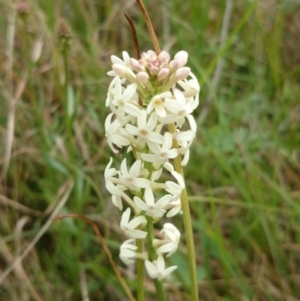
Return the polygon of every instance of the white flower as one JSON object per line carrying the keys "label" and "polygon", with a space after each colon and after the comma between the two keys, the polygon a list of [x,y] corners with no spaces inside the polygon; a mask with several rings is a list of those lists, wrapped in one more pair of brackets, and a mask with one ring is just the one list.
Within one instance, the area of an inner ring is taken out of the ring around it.
{"label": "white flower", "polygon": [[174,216],[181,212],[181,203],[180,196],[176,196],[176,200],[175,201],[171,201],[168,205],[168,208],[166,209],[172,208],[167,212],[166,217],[169,218]]}
{"label": "white flower", "polygon": [[172,164],[168,162],[167,162],[163,164],[163,167],[170,172],[170,173],[174,171],[174,168]]}
{"label": "white flower", "polygon": [[137,246],[133,244],[134,240],[135,239],[131,239],[127,240],[122,244],[120,248],[120,252],[119,256],[122,261],[126,264],[128,265],[133,263],[135,261],[131,258],[135,258],[137,247]]}
{"label": "white flower", "polygon": [[110,160],[106,168],[105,169],[104,175],[105,179],[105,180],[109,179],[109,178],[114,176],[118,174],[117,170],[114,168],[110,168],[112,164],[113,160],[111,156],[110,159]]}
{"label": "white flower", "polygon": [[200,86],[198,81],[195,75],[191,72],[190,71],[189,76],[193,79],[186,79],[178,81],[178,84],[183,88],[185,93],[183,94],[187,94],[190,96],[196,96],[195,101],[196,102],[194,106],[197,107],[199,102],[199,98]]}
{"label": "white flower", "polygon": [[135,240],[134,239],[131,239],[127,240],[122,244],[120,248],[120,252],[119,256],[122,261],[126,264],[128,265],[134,263],[133,257],[134,258],[139,258],[144,260],[148,259],[148,254],[145,252],[140,253],[136,252],[137,248],[137,247],[134,243]]}
{"label": "white flower", "polygon": [[185,184],[182,175],[177,172],[175,170],[171,172],[172,176],[175,177],[178,183],[176,183],[172,181],[166,181],[166,190],[172,194],[173,195],[180,195],[182,191],[185,187]]}
{"label": "white flower", "polygon": [[122,215],[120,226],[121,228],[127,236],[131,238],[142,239],[146,237],[147,233],[147,232],[141,230],[135,229],[138,227],[144,227],[147,223],[147,219],[143,216],[139,216],[134,218],[130,221],[129,222],[130,217],[131,209],[128,207],[124,213]]}
{"label": "white flower", "polygon": [[195,137],[195,131],[189,130],[185,131],[179,132],[176,134],[176,138],[180,144],[181,141],[186,142],[192,142]]}
{"label": "white flower", "polygon": [[[125,111],[128,114],[133,116],[138,117],[140,111],[137,106],[138,104],[138,96],[136,92],[137,85],[136,84],[132,84],[128,85],[125,89],[121,84],[121,79],[117,79],[115,84],[113,92],[114,96],[111,102],[111,109],[118,115],[123,115]],[[117,108],[115,111],[115,107]]]}
{"label": "white flower", "polygon": [[113,204],[121,210],[122,210],[123,206],[122,207],[121,195],[120,190],[121,192],[119,185],[114,185],[112,182],[112,177],[110,180],[106,180],[106,188],[112,195],[112,200]]}
{"label": "white flower", "polygon": [[[166,99],[165,102],[165,106],[172,115],[171,115],[178,126],[181,127],[185,121],[185,117],[193,112],[195,108],[193,107],[191,103],[187,102],[187,100],[183,93],[179,90],[175,88],[173,94],[174,92],[175,99]],[[169,119],[171,119],[170,116]]]}
{"label": "white flower", "polygon": [[126,161],[126,158],[122,161],[121,166],[121,170],[119,174],[119,178],[122,182],[122,184],[132,190],[139,190],[140,188],[144,188],[149,187],[151,182],[147,179],[139,177],[141,170],[142,165],[142,161],[140,160],[135,161],[135,162],[132,166],[128,172]]}
{"label": "white flower", "polygon": [[161,147],[155,143],[149,142],[148,141],[148,145],[150,149],[153,154],[141,154],[141,158],[145,161],[154,163],[155,168],[159,167],[170,159],[176,158],[178,154],[177,149],[173,149],[172,146],[172,136],[169,132],[165,132],[164,137],[164,141]]}
{"label": "white flower", "polygon": [[164,137],[160,134],[154,131],[157,125],[157,119],[158,121],[157,115],[156,113],[152,113],[148,121],[147,120],[147,114],[145,110],[144,110],[140,112],[140,116],[137,119],[137,127],[130,124],[127,124],[125,128],[128,134],[130,134],[138,137],[137,141],[144,146],[146,141],[148,141],[152,142],[156,144],[160,144],[164,142]]}
{"label": "white flower", "polygon": [[115,91],[115,88],[116,82],[120,80],[119,77],[115,77],[111,82],[109,86],[106,100],[106,107],[108,107],[110,105],[115,94],[114,89]]}
{"label": "white flower", "polygon": [[147,260],[145,262],[145,266],[150,277],[154,279],[162,280],[164,278],[178,267],[176,266],[172,266],[166,269],[165,268],[165,263],[164,259],[162,255],[159,255],[157,261],[149,262],[151,261]]}
{"label": "white flower", "polygon": [[134,201],[136,205],[148,215],[154,218],[154,219],[158,219],[162,217],[166,211],[164,208],[166,207],[172,198],[172,195],[168,194],[164,196],[156,202],[155,202],[153,193],[151,188],[149,187],[145,189],[144,198],[145,202],[138,197],[136,196],[134,197]]}
{"label": "white flower", "polygon": [[184,166],[188,163],[190,153],[189,149],[192,142],[180,141],[179,142],[180,149],[179,147],[178,152],[179,154],[184,156],[183,161],[182,159],[181,165]]}
{"label": "white flower", "polygon": [[147,107],[147,112],[149,115],[154,109],[159,117],[165,117],[167,114],[164,105],[164,101],[166,98],[170,98],[172,97],[172,93],[168,91],[154,96],[151,100]]}
{"label": "white flower", "polygon": [[127,133],[122,129],[122,125],[117,119],[113,120],[114,114],[115,113],[110,113],[107,117],[105,123],[105,130],[108,144],[113,151],[113,152],[118,153],[118,150],[113,146],[115,145],[122,149],[123,146],[127,146],[130,145],[130,141]]}
{"label": "white flower", "polygon": [[180,233],[179,231],[173,224],[169,223],[165,223],[160,233],[164,234],[164,239],[160,241],[162,245],[156,250],[160,253],[169,253],[165,256],[170,257],[177,249],[180,238]]}
{"label": "white flower", "polygon": [[124,189],[122,186],[113,184],[112,181],[114,181],[118,178],[113,177],[118,174],[117,170],[114,168],[110,168],[113,161],[113,160],[111,157],[110,160],[105,170],[104,175],[106,183],[106,188],[112,195],[112,200],[113,204],[121,210],[122,210],[123,206],[122,204],[121,193]]}
{"label": "white flower", "polygon": [[[123,60],[114,55],[111,56],[111,62],[114,64],[119,64],[125,67],[130,67],[130,58],[127,52],[125,51],[122,52]],[[107,74],[110,76],[116,76],[117,74],[113,71],[109,71]]]}
{"label": "white flower", "polygon": [[161,189],[161,188],[165,188],[165,184],[164,183],[160,183],[156,182],[161,176],[162,172],[162,168],[159,169],[155,171],[152,171],[151,178],[151,184],[150,186],[153,192],[154,192]]}

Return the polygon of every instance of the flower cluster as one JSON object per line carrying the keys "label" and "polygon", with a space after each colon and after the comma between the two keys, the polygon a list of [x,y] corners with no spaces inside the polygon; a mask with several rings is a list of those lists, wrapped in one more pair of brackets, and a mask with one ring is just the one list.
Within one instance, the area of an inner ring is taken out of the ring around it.
{"label": "flower cluster", "polygon": [[[126,202],[126,209],[122,215],[120,226],[128,238],[121,246],[120,257],[125,264],[131,264],[134,258],[141,258],[145,260],[145,266],[150,277],[161,279],[174,270],[176,266],[165,268],[164,256],[171,256],[176,250],[180,237],[180,233],[172,223],[165,223],[158,238],[154,238],[150,247],[155,249],[157,258],[151,262],[145,252],[138,253],[135,239],[145,239],[147,235],[146,226],[148,222],[155,223],[164,216],[168,218],[178,214],[181,210],[180,195],[185,186],[182,176],[175,171],[170,161],[178,156],[182,156],[182,165],[186,165],[189,159],[189,149],[196,133],[196,122],[191,114],[198,105],[200,88],[197,79],[186,65],[188,56],[185,51],[178,52],[172,61],[168,52],[162,51],[158,56],[154,51],[150,50],[142,55],[140,60],[130,58],[127,52],[123,52],[123,60],[115,56],[111,56],[112,64],[112,70],[107,74],[113,76],[106,99],[106,106],[110,106],[111,112],[107,117],[105,123],[106,137],[111,150],[116,153],[126,146],[127,152],[133,153],[134,162],[129,168],[126,157],[121,163],[120,170],[113,168],[111,159],[105,171],[106,188],[111,193],[113,204],[122,211]],[[172,179],[167,181],[160,181],[163,170],[169,173]],[[168,129],[169,124],[175,125],[175,130],[171,133]],[[174,147],[174,141],[177,141],[178,147]]]}

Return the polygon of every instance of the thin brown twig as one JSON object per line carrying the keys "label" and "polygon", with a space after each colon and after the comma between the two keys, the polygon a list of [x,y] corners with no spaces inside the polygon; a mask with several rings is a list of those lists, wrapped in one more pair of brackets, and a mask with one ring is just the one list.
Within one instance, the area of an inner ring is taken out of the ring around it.
{"label": "thin brown twig", "polygon": [[154,48],[154,49],[157,54],[158,55],[161,51],[158,40],[156,35],[151,21],[147,11],[142,1],[143,0],[136,0],[141,10],[143,15],[149,32]]}
{"label": "thin brown twig", "polygon": [[58,220],[63,219],[69,217],[78,218],[86,222],[90,225],[91,225],[94,231],[99,239],[100,243],[108,257],[111,264],[120,282],[128,297],[131,301],[135,301],[135,299],[130,290],[126,282],[122,276],[115,262],[114,261],[112,256],[97,226],[94,222],[84,216],[77,214],[67,214],[65,215],[61,215],[56,217],[55,220]]}
{"label": "thin brown twig", "polygon": [[140,53],[139,44],[136,31],[135,27],[132,20],[125,14],[124,14],[130,26],[131,31],[133,39],[135,51],[136,53],[136,59],[140,59]]}

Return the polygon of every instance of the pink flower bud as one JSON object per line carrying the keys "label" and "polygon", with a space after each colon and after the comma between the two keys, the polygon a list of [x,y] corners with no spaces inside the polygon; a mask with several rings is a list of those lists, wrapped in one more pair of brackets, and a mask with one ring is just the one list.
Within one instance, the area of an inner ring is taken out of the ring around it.
{"label": "pink flower bud", "polygon": [[179,60],[181,63],[180,67],[183,67],[187,62],[188,57],[188,53],[185,51],[179,51],[175,56],[174,58],[175,60]]}
{"label": "pink flower bud", "polygon": [[143,84],[144,84],[148,81],[149,77],[149,76],[146,72],[142,71],[138,73],[137,73],[136,77],[139,82]]}
{"label": "pink flower bud", "polygon": [[138,60],[134,59],[135,58],[130,58],[130,64],[133,70],[134,70],[138,72],[142,71],[146,71],[145,70],[144,66],[141,65]]}
{"label": "pink flower bud", "polygon": [[152,66],[149,71],[151,75],[157,75],[159,71],[158,67]]}
{"label": "pink flower bud", "polygon": [[175,55],[174,60],[171,61],[169,65],[169,68],[172,70],[170,71],[174,71],[186,65],[188,57],[188,56],[187,52],[183,51],[180,51]]}
{"label": "pink flower bud", "polygon": [[148,59],[153,60],[157,60],[157,54],[152,50],[148,50],[146,54]]}
{"label": "pink flower bud", "polygon": [[172,60],[169,64],[169,66],[168,66],[171,72],[173,72],[179,68],[179,61],[177,60]]}
{"label": "pink flower bud", "polygon": [[182,67],[178,69],[175,74],[176,80],[182,80],[186,78],[189,74],[190,72],[190,68],[188,67]]}
{"label": "pink flower bud", "polygon": [[161,64],[168,64],[169,60],[170,60],[170,56],[168,52],[164,51],[162,51],[158,56],[159,61],[160,59]]}
{"label": "pink flower bud", "polygon": [[167,68],[163,68],[159,71],[157,79],[159,80],[163,80],[169,76],[170,72],[171,71]]}

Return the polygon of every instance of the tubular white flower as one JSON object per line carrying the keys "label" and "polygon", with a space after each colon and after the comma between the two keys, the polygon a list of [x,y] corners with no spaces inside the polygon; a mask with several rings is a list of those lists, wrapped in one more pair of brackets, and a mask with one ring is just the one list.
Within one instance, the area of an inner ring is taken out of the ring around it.
{"label": "tubular white flower", "polygon": [[172,148],[172,136],[169,132],[165,132],[164,136],[164,140],[162,145],[161,147],[155,143],[149,142],[148,141],[148,145],[150,149],[153,154],[142,154],[141,157],[144,161],[154,163],[154,168],[158,168],[163,164],[167,162],[170,159],[177,157],[178,153],[177,149]]}
{"label": "tubular white flower", "polygon": [[148,258],[148,254],[145,252],[140,253],[136,252],[137,248],[137,247],[134,243],[135,240],[134,239],[130,239],[128,240],[127,240],[122,244],[120,248],[120,252],[119,256],[122,261],[126,264],[128,265],[134,263],[134,258],[139,258],[145,260]]}
{"label": "tubular white flower", "polygon": [[177,180],[178,183],[176,183],[172,181],[166,181],[166,191],[170,192],[173,195],[180,195],[182,191],[185,187],[185,184],[182,175],[175,171],[172,171],[171,173],[173,177]]}
{"label": "tubular white flower", "polygon": [[122,161],[121,166],[121,170],[119,173],[119,177],[122,182],[122,184],[132,190],[139,190],[142,188],[146,188],[150,186],[151,182],[147,179],[139,177],[141,170],[142,165],[142,161],[141,160],[137,160],[132,166],[128,172],[126,161],[126,158]]}
{"label": "tubular white flower", "polygon": [[112,197],[113,204],[121,210],[122,210],[123,206],[122,207],[121,194],[120,186],[118,184],[117,186],[115,185],[111,182],[112,178],[106,180],[106,189],[111,193],[113,198]]}
{"label": "tubular white flower", "polygon": [[113,177],[118,174],[117,170],[114,168],[110,168],[112,164],[113,160],[111,156],[110,159],[110,160],[106,168],[105,169],[104,175],[105,179],[106,180],[110,178],[111,177]]}
{"label": "tubular white flower", "polygon": [[122,125],[117,119],[113,120],[114,114],[112,113],[107,116],[105,123],[105,127],[107,140],[108,144],[113,151],[113,152],[118,153],[119,151],[113,146],[115,145],[120,148],[130,145],[130,138],[127,133],[123,130],[121,129]]}
{"label": "tubular white flower", "polygon": [[125,51],[122,52],[123,59],[124,60],[122,60],[116,56],[114,55],[111,56],[111,60],[113,64],[116,63],[122,64],[128,67],[130,66],[130,59],[129,54]]}
{"label": "tubular white flower", "polygon": [[105,170],[104,175],[106,182],[106,188],[112,195],[112,200],[113,204],[121,210],[122,210],[123,207],[121,197],[120,191],[124,190],[118,184],[117,186],[112,183],[116,178],[114,176],[118,174],[118,173],[115,168],[110,168],[112,164],[113,160],[111,157],[110,160]]}
{"label": "tubular white flower", "polygon": [[179,146],[180,146],[178,150],[178,152],[179,154],[184,156],[182,161],[181,165],[184,166],[186,165],[189,159],[189,155],[190,153],[189,149],[192,142],[193,141],[188,142],[184,141],[179,141]]}
{"label": "tubular white flower", "polygon": [[177,133],[176,135],[176,139],[179,141],[192,142],[192,141],[195,137],[195,132],[191,130],[187,130],[187,131]]}
{"label": "tubular white flower", "polygon": [[111,104],[113,110],[115,106],[116,108],[117,106],[117,110],[129,111],[128,106],[130,104],[138,105],[138,96],[136,92],[137,86],[136,84],[131,84],[124,88],[123,87],[121,83],[121,80],[117,78],[119,80],[116,80],[114,88],[114,96],[112,99]]}
{"label": "tubular white flower", "polygon": [[164,235],[164,239],[159,242],[161,242],[161,246],[157,248],[157,252],[161,254],[162,253],[168,253],[165,257],[170,257],[177,249],[180,238],[180,233],[179,231],[173,224],[169,223],[164,223],[163,228],[160,233]]}
{"label": "tubular white flower", "polygon": [[110,84],[109,87],[108,91],[105,105],[107,106],[105,107],[108,107],[112,101],[113,98],[115,94],[115,89],[116,83],[119,79],[120,81],[119,77],[114,77],[114,78]]}
{"label": "tubular white flower", "polygon": [[[123,208],[121,193],[113,195],[112,196],[112,203],[120,210],[124,209]],[[118,189],[119,192],[120,187],[116,188]]]}
{"label": "tubular white flower", "polygon": [[137,247],[137,246],[132,243],[136,240],[132,239],[128,239],[130,240],[127,240],[122,244],[120,248],[120,252],[119,256],[122,261],[126,264],[128,265],[133,263],[135,261],[131,258],[135,258]]}
{"label": "tubular white flower", "polygon": [[[130,58],[127,52],[125,51],[122,52],[123,60],[114,55],[111,56],[111,61],[113,64],[117,64],[122,65],[125,67],[130,67]],[[109,71],[107,74],[110,76],[116,76],[117,74],[113,71]]]}
{"label": "tubular white flower", "polygon": [[134,218],[130,221],[129,222],[131,210],[129,206],[123,214],[121,219],[120,226],[121,228],[128,237],[138,239],[143,239],[147,236],[147,232],[137,229],[135,229],[139,227],[142,228],[147,224],[147,219],[143,216],[139,216]]}
{"label": "tubular white flower", "polygon": [[167,212],[166,217],[168,218],[172,217],[180,213],[181,211],[181,202],[180,197],[179,195],[175,197],[178,198],[174,201],[172,201],[168,204],[168,208],[166,209],[171,209]]}
{"label": "tubular white flower", "polygon": [[144,146],[146,141],[152,142],[156,144],[160,144],[164,142],[164,137],[160,134],[154,131],[157,125],[157,122],[158,118],[156,114],[157,113],[152,113],[147,122],[147,114],[145,110],[143,110],[137,120],[137,126],[134,126],[130,124],[127,124],[125,128],[128,134],[130,134],[138,137],[137,141]]}
{"label": "tubular white flower", "polygon": [[166,269],[165,268],[165,263],[164,259],[162,255],[159,255],[156,261],[151,262],[148,260],[145,261],[145,266],[149,276],[154,279],[162,280],[163,279],[177,268],[177,266],[172,266]]}
{"label": "tubular white flower", "polygon": [[153,217],[155,220],[161,218],[167,210],[163,209],[166,207],[172,198],[172,195],[168,194],[159,199],[157,202],[155,202],[153,193],[152,189],[149,187],[145,189],[144,197],[144,201],[139,198],[139,197],[135,196],[134,199],[136,206],[146,213],[146,215]]}
{"label": "tubular white flower", "polygon": [[168,91],[154,96],[151,100],[147,107],[147,112],[149,115],[154,109],[159,117],[165,117],[167,114],[164,105],[164,101],[166,98],[170,98],[172,97],[172,93]]}

